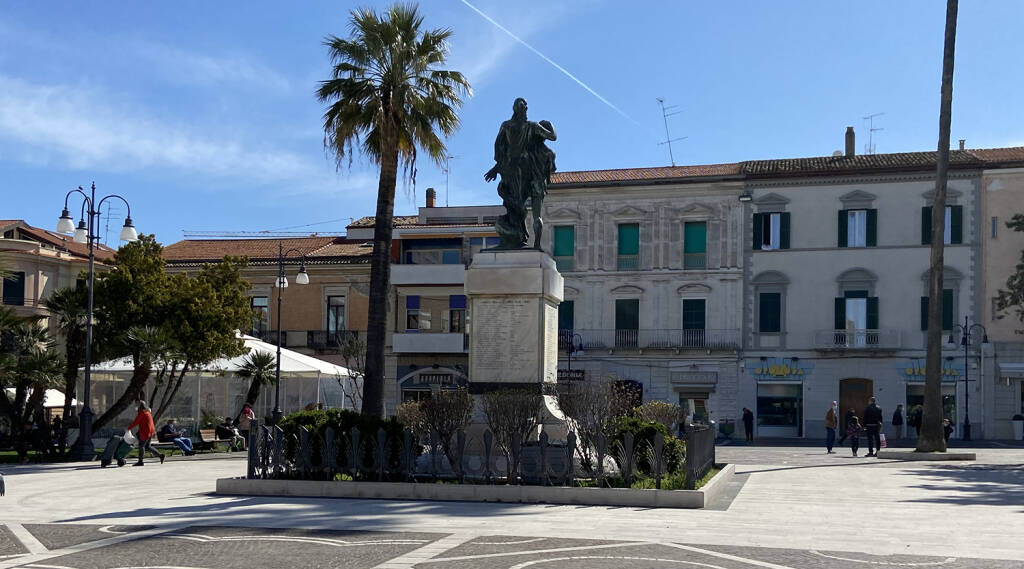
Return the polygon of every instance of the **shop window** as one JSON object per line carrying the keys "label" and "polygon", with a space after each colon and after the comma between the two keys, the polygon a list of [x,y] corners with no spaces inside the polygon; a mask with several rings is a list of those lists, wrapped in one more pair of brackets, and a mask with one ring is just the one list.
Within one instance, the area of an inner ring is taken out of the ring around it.
{"label": "shop window", "polygon": [[707,222],[688,222],[684,224],[684,242],[683,269],[698,270],[706,268],[706,250]]}
{"label": "shop window", "polygon": [[760,384],[758,388],[757,403],[757,424],[761,426],[778,427],[790,427],[799,429],[801,421],[802,403],[801,385],[784,384],[776,385]]}
{"label": "shop window", "polygon": [[755,213],[753,219],[753,249],[758,250],[790,249],[790,212],[774,212],[772,213]]}
{"label": "shop window", "polygon": [[[941,387],[942,399],[943,418],[948,418],[955,426],[957,423],[957,416],[955,394],[956,385],[952,383],[943,383]],[[907,416],[912,416],[917,410],[923,406],[924,400],[924,392],[925,386],[922,384],[908,384],[906,387],[906,404]]]}
{"label": "shop window", "polygon": [[707,403],[707,396],[696,396],[686,393],[680,393],[678,401],[684,415],[684,420],[688,423],[707,424],[710,419]]}

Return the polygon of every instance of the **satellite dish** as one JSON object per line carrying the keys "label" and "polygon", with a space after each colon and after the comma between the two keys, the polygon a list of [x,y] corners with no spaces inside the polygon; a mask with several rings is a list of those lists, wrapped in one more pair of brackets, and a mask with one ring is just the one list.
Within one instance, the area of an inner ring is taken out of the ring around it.
{"label": "satellite dish", "polygon": [[841,157],[844,155],[843,151],[839,150],[835,150],[832,155],[834,157]]}

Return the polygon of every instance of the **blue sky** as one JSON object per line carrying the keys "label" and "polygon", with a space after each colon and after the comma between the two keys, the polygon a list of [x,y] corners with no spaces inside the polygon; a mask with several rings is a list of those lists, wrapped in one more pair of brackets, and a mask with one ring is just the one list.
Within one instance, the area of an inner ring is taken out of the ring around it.
{"label": "blue sky", "polygon": [[[330,71],[322,41],[327,34],[348,35],[348,11],[357,5],[384,8],[389,2],[219,2],[134,3],[132,2],[0,3],[0,218],[22,218],[37,226],[54,227],[66,190],[95,181],[100,192],[127,196],[137,228],[168,244],[182,238],[182,230],[228,231],[295,230],[341,233],[349,219],[374,213],[377,169],[363,158],[338,172],[322,147],[321,107],[312,92]],[[934,0],[835,2],[808,1],[624,2],[515,1],[471,0],[472,4],[583,82],[616,110],[477,14],[461,0],[430,0],[421,5],[426,27],[452,27],[450,66],[467,74],[475,90],[462,109],[462,129],[448,141],[451,165],[448,201],[452,206],[498,202],[494,186],[481,178],[491,165],[493,136],[517,95],[528,98],[531,120],[550,119],[560,136],[552,146],[560,170],[644,167],[670,163],[657,96],[681,111],[668,119],[673,137],[688,137],[674,146],[677,164],[701,164],[764,158],[827,155],[842,147],[845,126],[857,128],[859,152],[867,141],[866,115],[881,112],[874,141],[877,153],[935,149],[945,2]],[[969,147],[1024,145],[1024,112],[1021,108],[1024,1],[961,2],[952,139],[966,138]],[[395,213],[414,213],[427,187],[435,187],[445,202],[445,174],[438,166],[422,160],[415,189],[399,187]],[[112,218],[109,243],[114,246],[123,210]]]}

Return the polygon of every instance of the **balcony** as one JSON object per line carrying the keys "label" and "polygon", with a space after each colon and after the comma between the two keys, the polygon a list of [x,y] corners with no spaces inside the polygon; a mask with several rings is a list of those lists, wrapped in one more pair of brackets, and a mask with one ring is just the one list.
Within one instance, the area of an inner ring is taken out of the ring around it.
{"label": "balcony", "polygon": [[707,265],[706,261],[707,257],[706,253],[685,253],[683,256],[683,266],[684,270],[704,270]]}
{"label": "balcony", "polygon": [[[351,330],[281,330],[281,346],[291,349],[304,348],[320,351],[338,351],[343,343],[350,337],[357,337],[364,336],[366,332]],[[265,342],[277,345],[277,330],[265,330],[258,332],[250,332],[249,334]]]}
{"label": "balcony", "polygon": [[639,259],[639,255],[627,255],[619,254],[617,257],[617,270],[622,271],[634,271],[639,269],[640,264]]}
{"label": "balcony", "polygon": [[606,350],[623,349],[652,350],[677,350],[697,349],[734,351],[739,349],[740,339],[740,331],[735,329],[699,329],[625,330],[621,329],[593,330],[559,330],[559,347],[563,350],[568,349],[575,335],[580,336],[574,340],[583,346],[583,350],[594,349]]}
{"label": "balcony", "polygon": [[850,351],[857,350],[892,350],[901,348],[901,338],[899,330],[889,329],[870,330],[866,329],[852,329],[848,330],[816,330],[814,338],[815,349],[822,350]]}
{"label": "balcony", "polygon": [[392,264],[391,269],[391,285],[462,285],[465,281],[465,266],[461,264]]}
{"label": "balcony", "polygon": [[467,348],[467,336],[463,333],[397,332],[392,335],[392,353],[465,353]]}

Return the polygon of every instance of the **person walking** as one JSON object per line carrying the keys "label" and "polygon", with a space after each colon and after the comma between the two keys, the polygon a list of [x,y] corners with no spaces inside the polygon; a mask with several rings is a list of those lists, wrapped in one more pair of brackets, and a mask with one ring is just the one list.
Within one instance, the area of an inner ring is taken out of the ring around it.
{"label": "person walking", "polygon": [[753,442],[753,429],[754,415],[748,408],[744,407],[742,414],[742,421],[744,425],[746,440],[748,442]]}
{"label": "person walking", "polygon": [[183,432],[176,429],[174,424],[175,420],[171,417],[161,429],[157,435],[159,442],[171,442],[181,449],[185,456],[190,456],[194,455],[193,444],[190,438],[184,436]]}
{"label": "person walking", "polygon": [[132,466],[144,466],[144,456],[145,452],[149,452],[163,463],[165,459],[165,455],[156,450],[152,445],[152,439],[155,434],[156,430],[153,418],[150,409],[145,401],[141,400],[138,403],[138,413],[134,420],[128,427],[128,431],[137,426],[139,428],[137,436],[138,442],[138,461]]}
{"label": "person walking", "polygon": [[876,451],[881,449],[881,444],[879,435],[883,425],[883,416],[881,408],[877,406],[875,397],[870,397],[869,403],[864,412],[864,426],[867,438],[868,452],[867,457],[872,457],[877,456]]}
{"label": "person walking", "polygon": [[842,434],[838,443],[841,447],[848,437],[847,430],[849,426],[851,419],[855,418],[855,411],[853,408],[849,408],[843,419]]}
{"label": "person walking", "polygon": [[836,438],[836,429],[838,425],[838,417],[837,402],[833,401],[828,410],[825,417],[826,435],[826,442],[827,454],[832,454],[834,453],[833,449]]}
{"label": "person walking", "polygon": [[903,434],[903,427],[904,423],[903,410],[903,405],[899,404],[892,417],[891,424],[893,428],[893,433],[895,441],[901,441]]}
{"label": "person walking", "polygon": [[917,438],[921,437],[920,436],[920,431],[922,420],[923,413],[922,411],[922,407],[923,406],[919,405],[914,408],[909,420],[908,423],[915,428]]}
{"label": "person walking", "polygon": [[859,438],[863,430],[857,417],[854,414],[849,421],[846,430],[846,435],[850,438],[850,442],[853,456],[856,457],[859,449]]}
{"label": "person walking", "polygon": [[947,443],[950,437],[954,431],[954,427],[951,422],[949,418],[944,418],[942,422],[943,428],[944,438]]}

